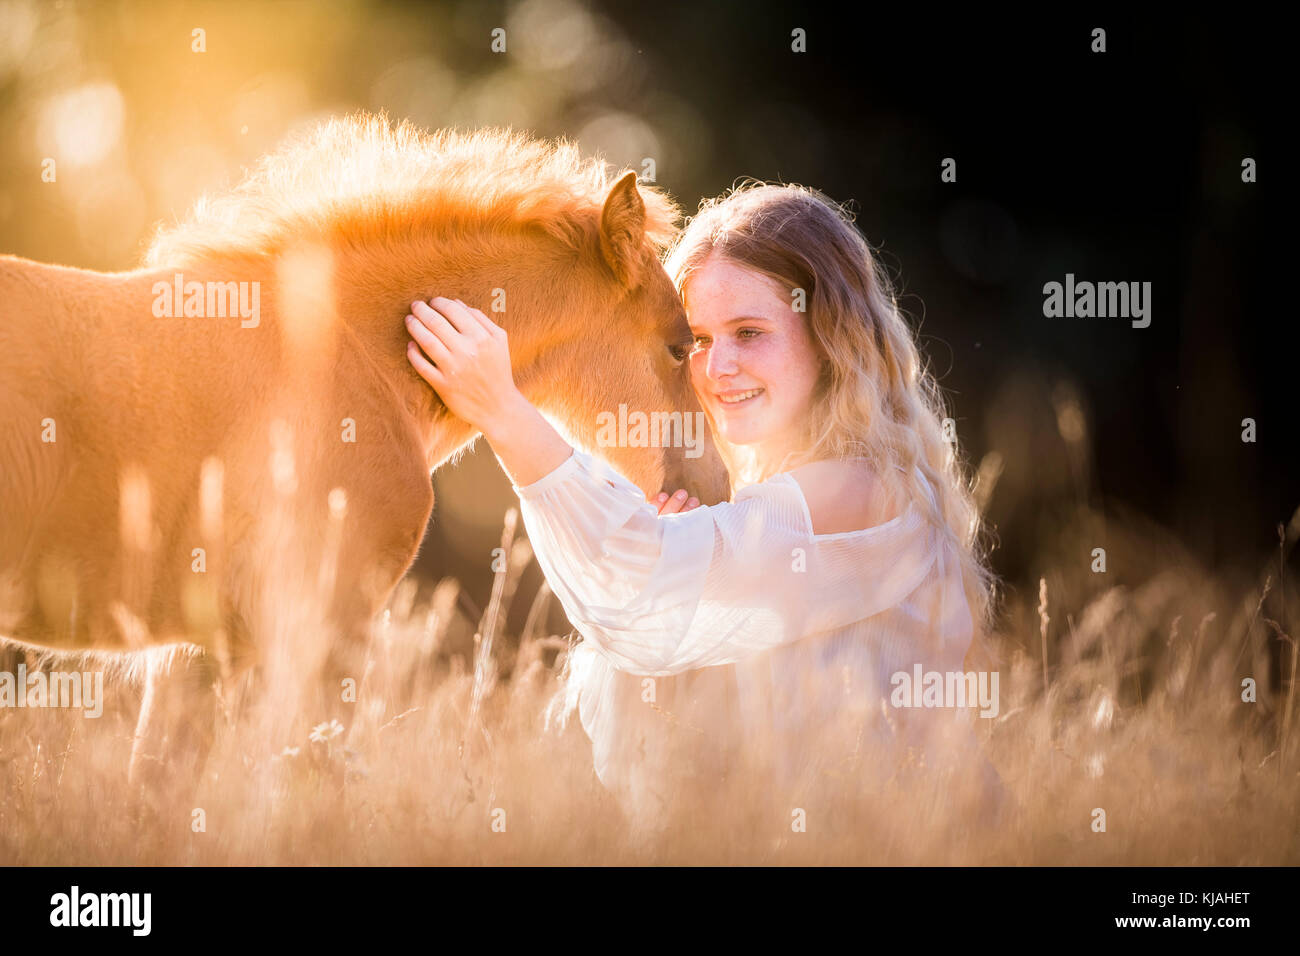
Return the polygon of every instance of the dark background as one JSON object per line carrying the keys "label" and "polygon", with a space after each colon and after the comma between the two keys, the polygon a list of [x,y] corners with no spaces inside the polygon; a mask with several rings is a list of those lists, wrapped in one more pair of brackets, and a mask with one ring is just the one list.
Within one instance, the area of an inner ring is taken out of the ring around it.
{"label": "dark background", "polygon": [[[851,208],[901,289],[900,300],[949,399],[964,452],[975,466],[996,451],[1004,468],[987,514],[999,542],[991,560],[1013,590],[1035,591],[1046,551],[1084,513],[1184,546],[1191,559],[1215,568],[1255,569],[1277,551],[1276,527],[1300,506],[1293,382],[1298,338],[1278,293],[1292,273],[1265,238],[1265,210],[1277,204],[1287,169],[1275,132],[1293,108],[1283,99],[1284,31],[1246,8],[1208,20],[1103,11],[1008,15],[756,2],[671,5],[536,1],[529,3],[8,4],[0,14],[0,251],[91,268],[128,269],[137,263],[153,222],[180,214],[204,190],[224,188],[295,126],[332,112],[380,108],[424,126],[511,124],[570,138],[622,167],[655,157],[658,180],[689,213],[743,176],[815,186]],[[490,554],[514,495],[484,443],[456,467],[437,473],[438,508],[414,572],[422,581],[457,575],[471,615],[483,607],[491,585]],[[1070,272],[1079,280],[1152,282],[1152,324],[1137,330],[1124,318],[1044,318],[1042,285]],[[77,116],[117,116],[81,165],[61,160],[58,186],[40,184],[40,157],[78,149]],[[512,608],[512,634],[540,577],[534,563]],[[1062,415],[1081,414],[1087,437],[1072,446],[1062,438]],[[1076,542],[1072,557],[1085,567],[1106,533]],[[508,28],[509,53],[489,53],[492,27]],[[190,27],[208,29],[206,54],[189,50]],[[1257,160],[1259,182],[1241,183],[1241,160]],[[944,157],[957,159],[957,183],[939,181]],[[1092,28],[1106,29],[1107,52],[1090,53]],[[807,53],[791,52],[791,29],[807,30]],[[1242,418],[1257,421],[1257,443],[1241,442]]]}

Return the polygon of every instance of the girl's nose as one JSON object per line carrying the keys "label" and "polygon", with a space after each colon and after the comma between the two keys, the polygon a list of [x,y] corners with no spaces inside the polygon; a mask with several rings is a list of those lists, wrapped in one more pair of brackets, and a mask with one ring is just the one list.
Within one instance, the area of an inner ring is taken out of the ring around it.
{"label": "girl's nose", "polygon": [[714,379],[735,374],[737,367],[735,353],[728,345],[715,342],[708,347],[706,370],[707,377]]}

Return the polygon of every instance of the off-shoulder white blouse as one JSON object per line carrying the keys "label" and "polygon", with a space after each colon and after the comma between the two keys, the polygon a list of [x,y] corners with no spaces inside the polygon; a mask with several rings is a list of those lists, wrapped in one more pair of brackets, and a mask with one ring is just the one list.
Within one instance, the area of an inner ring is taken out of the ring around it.
{"label": "off-shoulder white blouse", "polygon": [[683,774],[703,779],[734,767],[738,754],[766,769],[766,783],[779,790],[834,771],[861,741],[862,727],[875,737],[915,725],[905,720],[879,720],[897,671],[960,671],[974,628],[956,557],[913,503],[891,521],[859,531],[814,535],[809,507],[797,481],[788,472],[735,490],[732,501],[661,517],[640,489],[604,462],[577,448],[561,465],[531,484],[515,486],[529,538],[548,583],[583,639],[570,659],[569,696],[592,743],[595,772],[629,812],[657,814],[666,806]]}

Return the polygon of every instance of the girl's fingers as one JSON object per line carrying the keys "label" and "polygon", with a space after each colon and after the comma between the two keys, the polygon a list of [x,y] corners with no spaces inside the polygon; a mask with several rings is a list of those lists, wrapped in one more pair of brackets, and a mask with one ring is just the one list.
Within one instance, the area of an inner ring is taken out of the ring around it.
{"label": "girl's fingers", "polygon": [[[672,496],[665,499],[664,495],[661,493],[656,500],[656,503],[659,507],[659,514],[670,514],[677,513],[683,510],[691,510],[683,507],[688,504],[686,490],[680,490]],[[697,499],[692,499],[698,505]]]}
{"label": "girl's fingers", "polygon": [[481,335],[482,327],[464,304],[457,301],[443,297],[436,297],[430,301],[431,306],[444,316],[449,323],[461,334],[476,337]]}
{"label": "girl's fingers", "polygon": [[442,373],[425,358],[416,343],[408,343],[407,352],[408,359],[417,372],[430,386],[439,391],[446,384]]}
{"label": "girl's fingers", "polygon": [[433,308],[427,303],[416,300],[411,307],[411,314],[431,333],[447,343],[453,342],[457,332],[456,328],[443,313]]}
{"label": "girl's fingers", "polygon": [[448,364],[451,357],[451,353],[438,337],[423,324],[412,316],[408,316],[406,322],[408,332],[423,351],[436,363]]}
{"label": "girl's fingers", "polygon": [[469,312],[480,324],[489,335],[493,335],[504,332],[504,329],[487,316],[481,310],[469,308]]}

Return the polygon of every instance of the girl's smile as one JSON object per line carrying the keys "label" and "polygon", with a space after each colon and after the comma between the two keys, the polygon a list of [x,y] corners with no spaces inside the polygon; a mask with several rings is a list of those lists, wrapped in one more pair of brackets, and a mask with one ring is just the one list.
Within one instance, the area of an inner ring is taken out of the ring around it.
{"label": "girl's smile", "polygon": [[720,393],[716,396],[723,405],[724,409],[729,411],[741,405],[746,404],[755,398],[763,394],[765,390],[760,388],[736,392]]}

